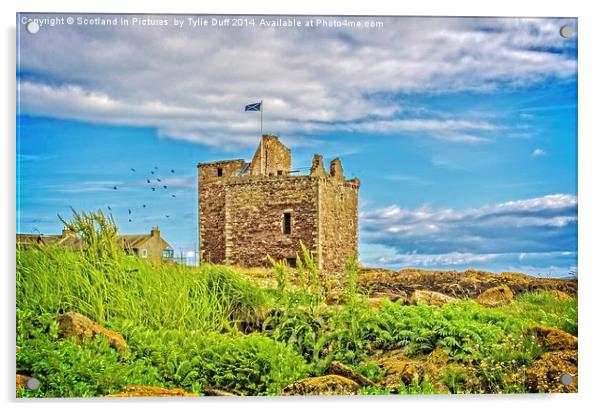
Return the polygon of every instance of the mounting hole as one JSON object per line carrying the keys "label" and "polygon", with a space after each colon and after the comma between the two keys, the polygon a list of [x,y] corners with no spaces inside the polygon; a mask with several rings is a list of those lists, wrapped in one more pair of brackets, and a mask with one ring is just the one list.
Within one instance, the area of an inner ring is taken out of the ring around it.
{"label": "mounting hole", "polygon": [[35,34],[39,31],[40,27],[38,23],[35,21],[31,21],[26,24],[26,31],[31,34]]}
{"label": "mounting hole", "polygon": [[25,388],[32,391],[38,389],[40,385],[40,381],[36,378],[34,377],[32,377],[28,379],[25,384]]}
{"label": "mounting hole", "polygon": [[565,25],[560,28],[560,35],[564,38],[570,38],[573,34],[573,29],[572,27],[568,25]]}
{"label": "mounting hole", "polygon": [[572,375],[567,373],[563,373],[560,377],[560,383],[566,386],[570,385],[573,381],[573,377]]}

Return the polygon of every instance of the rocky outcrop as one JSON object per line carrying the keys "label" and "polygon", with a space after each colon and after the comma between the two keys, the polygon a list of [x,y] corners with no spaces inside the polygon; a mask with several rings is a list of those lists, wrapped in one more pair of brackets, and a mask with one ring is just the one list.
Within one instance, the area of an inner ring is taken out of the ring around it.
{"label": "rocky outcrop", "polygon": [[535,326],[530,329],[544,349],[546,351],[576,350],[578,347],[578,338],[569,333],[555,328],[544,326]]}
{"label": "rocky outcrop", "polygon": [[351,368],[337,361],[333,361],[326,370],[326,374],[342,376],[356,382],[361,386],[375,386],[374,382],[357,372]]}
{"label": "rocky outcrop", "polygon": [[285,395],[348,395],[357,394],[361,387],[357,382],[339,375],[326,375],[324,376],[307,378],[293,383],[286,387],[281,394]]}
{"label": "rocky outcrop", "polygon": [[445,304],[450,303],[457,301],[457,299],[441,293],[433,291],[416,290],[412,294],[409,300],[409,304],[420,304],[437,306],[441,306]]}
{"label": "rocky outcrop", "polygon": [[139,385],[132,385],[126,387],[116,394],[107,395],[107,397],[171,397],[194,396],[198,394],[189,392],[179,388],[168,389],[160,387]]}
{"label": "rocky outcrop", "polygon": [[18,391],[22,388],[26,388],[26,384],[27,380],[31,377],[27,376],[18,374],[16,374],[16,391]]}
{"label": "rocky outcrop", "polygon": [[513,293],[510,288],[506,285],[502,285],[490,288],[481,293],[477,298],[476,302],[486,307],[495,307],[508,304],[512,301],[513,297]]}
{"label": "rocky outcrop", "polygon": [[358,290],[373,295],[377,293],[405,294],[409,295],[415,290],[427,290],[439,292],[456,298],[467,299],[475,299],[487,289],[503,285],[509,286],[515,297],[523,292],[546,291],[557,290],[572,296],[577,294],[578,279],[565,279],[539,278],[519,273],[513,273],[507,272],[500,274],[469,269],[465,271],[443,271],[425,270],[409,268],[396,271],[374,268],[361,268],[358,283]]}
{"label": "rocky outcrop", "polygon": [[[577,350],[568,350],[564,351],[556,351],[544,353],[540,359],[533,362],[531,366],[523,369],[513,375],[510,379],[512,383],[523,385],[528,392],[537,393],[552,393],[577,392],[578,388],[578,355]],[[569,384],[563,384],[562,377],[564,375],[568,376]]]}
{"label": "rocky outcrop", "polygon": [[393,293],[385,292],[372,293],[371,298],[386,299],[387,299],[392,302],[396,302],[398,301],[405,302],[408,298],[407,294],[404,292]]}
{"label": "rocky outcrop", "polygon": [[401,349],[385,352],[381,355],[373,359],[381,366],[385,373],[384,379],[378,384],[383,388],[387,388],[393,393],[398,391],[400,382],[406,385],[410,385],[414,381],[421,382],[427,375],[429,380],[436,388],[439,392],[445,392],[446,387],[439,383],[439,379],[443,368],[447,365],[449,359],[447,354],[441,348],[437,348],[427,355],[420,356],[415,358],[408,358]]}
{"label": "rocky outcrop", "polygon": [[66,338],[75,337],[81,343],[86,338],[90,339],[100,334],[105,335],[109,341],[110,344],[115,350],[120,351],[127,349],[127,344],[123,336],[113,331],[107,329],[99,325],[90,319],[76,312],[69,312],[62,315],[58,318],[59,332],[59,336],[62,338]]}

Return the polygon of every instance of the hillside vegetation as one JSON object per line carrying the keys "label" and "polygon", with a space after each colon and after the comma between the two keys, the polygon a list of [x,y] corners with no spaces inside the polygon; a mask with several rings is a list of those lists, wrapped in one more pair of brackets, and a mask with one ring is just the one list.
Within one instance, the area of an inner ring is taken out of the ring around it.
{"label": "hillside vegetation", "polygon": [[[274,280],[265,285],[246,270],[208,264],[195,268],[174,264],[152,265],[142,259],[125,255],[117,243],[117,226],[101,213],[76,214],[69,225],[84,238],[84,251],[76,252],[60,247],[34,246],[17,250],[17,354],[17,375],[36,377],[42,383],[38,390],[17,389],[17,397],[78,397],[116,395],[136,391],[138,386],[177,389],[192,394],[274,395],[308,393],[346,393],[373,394],[541,392],[576,391],[576,379],[568,386],[561,386],[554,375],[567,371],[576,377],[578,331],[576,281],[542,281],[517,274],[505,275],[448,272],[441,276],[417,270],[398,273],[363,269],[351,260],[342,279],[334,286],[318,271],[306,249],[301,249],[295,270],[276,260],[265,274]],[[96,322],[100,327],[86,338],[66,336],[61,317],[75,312]],[[506,284],[511,291],[511,302],[487,307],[473,300],[487,288]],[[438,291],[457,298],[435,305],[411,300],[414,290]],[[115,345],[115,332],[125,340],[126,348]],[[332,391],[334,385],[349,390]]]}

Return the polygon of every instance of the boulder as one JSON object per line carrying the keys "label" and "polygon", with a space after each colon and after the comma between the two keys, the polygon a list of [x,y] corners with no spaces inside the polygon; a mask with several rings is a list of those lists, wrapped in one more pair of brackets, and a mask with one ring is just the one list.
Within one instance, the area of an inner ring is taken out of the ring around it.
{"label": "boulder", "polygon": [[506,284],[490,288],[481,293],[477,298],[476,302],[486,307],[495,307],[508,304],[512,301],[513,297],[513,293],[509,287]]}
{"label": "boulder", "polygon": [[326,374],[337,375],[345,377],[357,383],[362,386],[375,386],[374,382],[354,370],[350,367],[343,364],[337,361],[333,361],[326,370]]}
{"label": "boulder", "polygon": [[407,300],[407,294],[401,291],[402,292],[395,293],[383,292],[379,292],[372,294],[371,298],[386,299],[387,299],[393,302],[401,301],[404,302]]}
{"label": "boulder", "polygon": [[552,327],[544,326],[535,326],[530,329],[534,334],[545,351],[577,350],[578,345],[578,338],[569,333]]}
{"label": "boulder", "polygon": [[437,292],[433,291],[419,290],[415,290],[412,294],[409,300],[409,304],[420,304],[437,306],[441,306],[445,304],[450,303],[457,301],[457,299],[453,297]]}
{"label": "boulder", "polygon": [[90,319],[76,312],[69,312],[62,315],[58,318],[59,332],[59,336],[62,338],[76,337],[81,344],[84,338],[93,338],[99,334],[105,335],[108,339],[110,344],[115,350],[120,351],[127,349],[127,344],[123,336],[113,331],[107,329],[99,325]]}
{"label": "boulder", "polygon": [[27,381],[30,377],[28,376],[17,374],[16,375],[16,391],[18,391],[22,388],[26,388],[25,387]]}
{"label": "boulder", "polygon": [[336,305],[343,304],[344,302],[344,296],[341,292],[337,291],[330,291],[326,296],[325,301],[327,305]]}
{"label": "boulder", "polygon": [[448,355],[439,347],[425,355],[421,355],[415,358],[409,358],[403,353],[403,349],[392,350],[381,354],[377,357],[372,357],[372,360],[377,362],[382,368],[385,374],[383,380],[378,384],[381,388],[385,388],[394,393],[398,392],[400,383],[401,382],[406,385],[410,385],[415,380],[422,382],[426,376],[438,392],[444,392],[448,391],[446,386],[439,382],[442,370],[447,366],[449,359]]}
{"label": "boulder", "polygon": [[139,385],[132,385],[124,388],[119,393],[107,395],[107,397],[170,397],[193,396],[197,396],[197,394],[189,392],[179,388],[168,389],[160,387]]}
{"label": "boulder", "polygon": [[284,395],[348,395],[357,394],[361,388],[359,384],[352,380],[339,375],[324,375],[326,376],[312,377],[300,380],[291,384],[285,388],[282,393]]}
{"label": "boulder", "polygon": [[424,368],[422,362],[414,359],[410,359],[403,354],[403,350],[394,350],[384,354],[381,358],[377,360],[378,364],[384,369],[385,376],[380,385],[385,388],[389,388],[393,392],[397,392],[400,381],[407,385],[411,383],[414,378],[422,379],[424,372]]}
{"label": "boulder", "polygon": [[[566,351],[556,351],[544,353],[540,359],[533,362],[531,366],[523,369],[511,376],[511,382],[521,385],[529,392],[536,393],[552,393],[577,392],[578,386],[578,355],[577,350],[568,350]],[[561,375],[568,374],[573,379],[567,386],[561,382]]]}

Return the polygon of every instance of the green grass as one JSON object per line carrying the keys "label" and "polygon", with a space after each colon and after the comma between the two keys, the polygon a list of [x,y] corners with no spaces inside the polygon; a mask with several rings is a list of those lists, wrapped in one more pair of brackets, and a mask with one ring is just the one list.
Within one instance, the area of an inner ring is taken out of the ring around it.
{"label": "green grass", "polygon": [[[199,268],[171,264],[153,265],[144,260],[126,255],[118,243],[114,221],[100,213],[76,214],[68,226],[84,238],[85,251],[77,252],[59,247],[46,246],[17,249],[17,373],[36,376],[43,384],[36,392],[20,391],[18,396],[100,396],[116,392],[128,385],[139,384],[181,388],[200,393],[203,387],[220,388],[244,395],[276,395],[291,382],[312,375],[321,375],[332,360],[341,361],[376,382],[383,380],[384,372],[371,356],[376,352],[400,349],[410,358],[424,358],[435,349],[444,350],[450,362],[443,370],[438,381],[417,377],[408,385],[400,384],[398,391],[403,394],[447,392],[520,392],[521,388],[509,384],[506,378],[522,366],[528,366],[542,354],[542,349],[527,331],[534,324],[550,325],[577,335],[577,300],[561,301],[544,292],[523,294],[510,304],[499,308],[485,308],[472,301],[463,301],[439,307],[386,302],[378,309],[370,308],[366,298],[357,292],[357,261],[351,261],[347,267],[347,288],[343,293],[343,305],[327,306],[324,301],[328,290],[306,248],[301,248],[295,278],[282,262],[272,261],[276,285],[273,289],[259,288],[230,267],[202,264]],[[124,335],[129,347],[127,351],[117,354],[103,337],[78,345],[75,340],[58,338],[57,315],[68,311],[76,311]],[[389,388],[363,388],[363,394],[389,394]]]}
{"label": "green grass", "polygon": [[[37,247],[17,250],[17,305],[22,309],[42,314],[47,313],[55,314],[66,311],[76,311],[104,324],[115,318],[128,319],[150,328],[201,329],[219,332],[236,328],[237,323],[255,321],[269,307],[269,294],[245,280],[226,267],[205,264],[198,269],[174,264],[152,265],[144,260],[127,255],[113,243],[98,240],[103,235],[96,235],[87,252],[74,252],[62,247]],[[105,223],[103,214],[96,214],[87,218]],[[114,230],[110,226],[102,228],[110,238]],[[91,229],[79,228],[82,233]]]}

